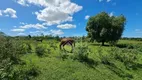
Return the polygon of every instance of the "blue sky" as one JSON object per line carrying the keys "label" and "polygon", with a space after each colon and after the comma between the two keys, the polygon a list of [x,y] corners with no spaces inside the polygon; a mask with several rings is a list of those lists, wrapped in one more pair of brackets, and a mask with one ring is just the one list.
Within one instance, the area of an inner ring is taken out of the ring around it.
{"label": "blue sky", "polygon": [[39,34],[43,33],[46,35],[50,34],[54,35],[67,36],[78,36],[87,35],[87,33],[85,30],[86,24],[90,16],[94,16],[99,13],[103,11],[105,11],[111,15],[113,15],[117,16],[121,14],[123,14],[127,19],[127,21],[123,35],[123,37],[142,37],[142,4],[142,0],[0,0],[0,31],[4,32],[9,35],[13,36],[22,35],[41,35]]}

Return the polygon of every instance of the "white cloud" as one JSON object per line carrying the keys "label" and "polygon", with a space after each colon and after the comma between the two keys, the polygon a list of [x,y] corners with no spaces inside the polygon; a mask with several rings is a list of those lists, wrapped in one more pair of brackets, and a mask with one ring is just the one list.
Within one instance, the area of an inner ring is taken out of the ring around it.
{"label": "white cloud", "polygon": [[90,18],[89,14],[88,16],[87,14],[85,17],[86,20]]}
{"label": "white cloud", "polygon": [[65,34],[64,33],[62,30],[54,30],[46,31],[38,30],[36,31],[31,31],[30,34],[33,35],[40,35],[42,33],[45,35],[53,35],[53,36]]}
{"label": "white cloud", "polygon": [[16,32],[24,32],[26,30],[24,29],[11,29],[11,31]]}
{"label": "white cloud", "polygon": [[140,29],[135,29],[135,32],[138,33],[142,33],[142,30]]}
{"label": "white cloud", "polygon": [[[33,35],[40,35],[42,33],[45,35],[50,35],[51,33],[50,31],[46,31],[38,30],[36,31],[31,31],[30,34]],[[53,34],[54,33],[52,33],[52,34]]]}
{"label": "white cloud", "polygon": [[26,25],[28,23],[20,22],[21,25]]}
{"label": "white cloud", "polygon": [[29,6],[28,3],[27,5],[25,0],[18,0],[17,3],[24,6]]}
{"label": "white cloud", "polygon": [[63,22],[72,21],[72,16],[71,16],[67,13],[61,11],[57,8],[53,9],[55,8],[48,8],[50,7],[46,8],[39,12],[36,12],[37,18],[39,21],[43,21],[47,23],[48,25],[59,24]]}
{"label": "white cloud", "polygon": [[15,28],[18,26],[13,26]]}
{"label": "white cloud", "polygon": [[7,16],[7,17],[11,16],[11,18],[17,18],[16,13],[16,11],[15,10],[11,8],[7,8],[6,10],[0,10],[0,16]]}
{"label": "white cloud", "polygon": [[50,30],[50,33],[53,35],[61,35],[65,33],[61,30]]}
{"label": "white cloud", "polygon": [[110,2],[112,0],[107,0],[107,2]]}
{"label": "white cloud", "polygon": [[102,2],[104,0],[99,0],[99,2]]}
{"label": "white cloud", "polygon": [[[16,0],[18,4],[22,5],[23,6],[29,6],[31,4],[42,6],[47,6],[48,5],[47,0]],[[56,0],[48,0],[48,2],[52,2]]]}
{"label": "white cloud", "polygon": [[8,8],[2,12],[5,13],[7,15],[11,16],[13,18],[17,18],[16,13],[16,11],[15,10],[11,8]]}
{"label": "white cloud", "polygon": [[26,33],[19,33],[16,35],[21,36],[26,36]]}
{"label": "white cloud", "polygon": [[114,14],[114,12],[111,12],[109,15],[111,18]]}
{"label": "white cloud", "polygon": [[100,2],[104,1],[109,2],[112,0],[97,0]]}
{"label": "white cloud", "polygon": [[58,25],[57,28],[66,29],[76,28],[76,25],[68,24],[61,24],[63,25]]}
{"label": "white cloud", "polygon": [[73,17],[72,17],[74,13],[75,13],[81,10],[83,7],[78,5],[74,3],[69,0],[18,0],[18,3],[24,6],[27,5],[33,4],[34,5],[38,6],[42,6],[44,9],[34,13],[36,14],[38,20],[40,21],[44,21],[42,22],[46,23],[46,25],[51,25],[60,24],[64,22],[72,21]]}
{"label": "white cloud", "polygon": [[0,30],[1,32],[1,28]]}
{"label": "white cloud", "polygon": [[20,27],[20,28],[25,29],[33,28],[38,29],[46,29],[46,27],[41,24],[37,23],[38,24],[28,24],[21,26]]}
{"label": "white cloud", "polygon": [[31,31],[30,33],[32,34],[39,33],[44,33],[44,31]]}
{"label": "white cloud", "polygon": [[0,9],[0,16],[2,16],[2,11]]}

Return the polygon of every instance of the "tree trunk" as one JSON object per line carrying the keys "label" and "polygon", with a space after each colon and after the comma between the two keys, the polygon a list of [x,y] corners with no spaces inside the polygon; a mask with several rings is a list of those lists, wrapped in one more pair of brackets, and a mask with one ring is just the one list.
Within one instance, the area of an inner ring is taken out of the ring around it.
{"label": "tree trunk", "polygon": [[102,41],[102,46],[104,46],[104,41]]}

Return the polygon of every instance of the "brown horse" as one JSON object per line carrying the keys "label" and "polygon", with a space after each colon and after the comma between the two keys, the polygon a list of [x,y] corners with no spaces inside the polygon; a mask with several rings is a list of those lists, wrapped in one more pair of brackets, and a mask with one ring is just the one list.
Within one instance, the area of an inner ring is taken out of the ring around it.
{"label": "brown horse", "polygon": [[61,38],[60,49],[62,49],[62,45],[64,50],[64,46],[69,44],[70,45],[72,46],[72,52],[73,50],[73,43],[75,48],[75,41],[73,39],[69,38],[63,38],[62,40]]}

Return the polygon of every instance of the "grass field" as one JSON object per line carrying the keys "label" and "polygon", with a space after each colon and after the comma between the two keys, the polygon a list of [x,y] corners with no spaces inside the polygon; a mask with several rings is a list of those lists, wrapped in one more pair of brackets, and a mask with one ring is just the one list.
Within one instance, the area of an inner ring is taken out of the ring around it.
{"label": "grass field", "polygon": [[[51,40],[40,42],[33,41],[28,40],[30,41],[24,41],[24,43],[30,44],[31,48],[31,52],[26,54],[20,58],[26,63],[23,67],[23,68],[27,69],[32,66],[33,67],[37,70],[38,70],[38,74],[36,77],[32,77],[31,79],[36,80],[141,80],[142,78],[142,42],[140,41],[125,40],[121,40],[119,41],[117,46],[113,46],[105,45],[107,46],[102,46],[101,47],[99,43],[77,42],[75,47],[73,53],[70,53],[71,47],[69,46],[64,46],[67,51],[59,50],[59,42],[55,40]],[[43,52],[39,53],[41,55],[37,55],[38,51],[42,51]],[[33,73],[29,73],[35,75],[34,72],[36,70],[33,70]],[[19,67],[22,67],[20,66],[15,66],[15,69]]]}

